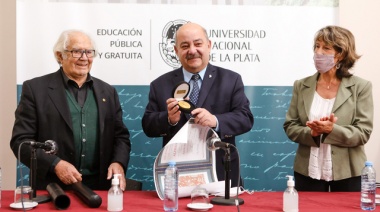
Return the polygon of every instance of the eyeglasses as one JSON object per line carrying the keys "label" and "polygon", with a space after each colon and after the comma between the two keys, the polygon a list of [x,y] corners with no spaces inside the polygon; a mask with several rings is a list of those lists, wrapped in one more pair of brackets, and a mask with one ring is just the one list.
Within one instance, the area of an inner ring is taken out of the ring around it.
{"label": "eyeglasses", "polygon": [[73,58],[81,58],[83,55],[84,52],[88,58],[91,58],[95,56],[95,50],[84,50],[74,49],[72,50],[63,50],[66,52],[71,52]]}

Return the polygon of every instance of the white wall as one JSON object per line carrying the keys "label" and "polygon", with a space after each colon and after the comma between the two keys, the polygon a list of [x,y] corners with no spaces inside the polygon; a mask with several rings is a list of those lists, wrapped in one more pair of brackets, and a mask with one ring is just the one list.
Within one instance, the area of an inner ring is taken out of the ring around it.
{"label": "white wall", "polygon": [[0,47],[0,102],[0,166],[2,169],[2,189],[14,189],[16,184],[16,159],[10,149],[9,140],[10,142],[11,132],[14,120],[14,113],[17,101],[16,94],[16,5],[15,0],[0,0]]}
{"label": "white wall", "polygon": [[[380,102],[380,68],[376,63],[379,59],[380,54],[377,52],[380,47],[378,40],[380,37],[380,14],[376,12],[380,9],[380,1],[376,0],[364,0],[360,1],[354,0],[342,0],[340,3],[339,15],[340,25],[351,30],[356,38],[358,52],[363,55],[357,64],[355,69],[357,75],[372,81],[374,94],[375,108],[375,116],[374,131],[370,141],[366,146],[368,158],[374,162],[376,170],[380,170],[380,143],[377,141],[380,140],[380,132],[375,130],[379,128],[380,116],[379,104]],[[10,149],[9,144],[14,118],[14,111],[16,107],[16,4],[16,0],[0,0],[0,24],[1,28],[0,33],[0,95],[1,99],[0,110],[0,164],[3,173],[2,182],[3,189],[14,189],[16,182],[16,161],[14,156]],[[380,181],[380,175],[378,175],[378,181]]]}
{"label": "white wall", "polygon": [[[380,55],[379,51],[380,47],[380,13],[378,12],[380,8],[380,1],[376,0],[364,0],[360,1],[354,0],[340,0],[340,26],[347,28],[355,35],[358,53],[362,56],[355,67],[355,74],[371,81],[373,85],[373,92],[375,112],[374,123],[374,130],[369,142],[365,147],[368,159],[374,162],[375,169],[380,173],[380,133],[379,129],[380,119],[380,71],[380,67],[378,62],[380,59]],[[377,174],[377,181],[380,182],[380,174]]]}

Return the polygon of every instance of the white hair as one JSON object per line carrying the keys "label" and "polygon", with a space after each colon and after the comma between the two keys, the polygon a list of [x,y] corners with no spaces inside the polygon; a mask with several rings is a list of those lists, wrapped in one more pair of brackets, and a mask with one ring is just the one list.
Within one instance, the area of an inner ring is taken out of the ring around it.
{"label": "white hair", "polygon": [[90,41],[93,49],[95,50],[95,54],[94,57],[96,56],[98,51],[97,50],[94,40],[86,33],[80,30],[65,30],[67,31],[63,31],[59,37],[53,48],[54,55],[56,59],[57,63],[61,65],[58,55],[58,53],[60,53],[64,56],[65,55],[64,52],[69,44],[71,35],[79,33],[84,35],[89,38]]}

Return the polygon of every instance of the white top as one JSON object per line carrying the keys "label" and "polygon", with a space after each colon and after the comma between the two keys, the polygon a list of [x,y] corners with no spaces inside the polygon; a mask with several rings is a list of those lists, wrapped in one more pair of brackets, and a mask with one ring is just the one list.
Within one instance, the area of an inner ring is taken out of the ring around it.
{"label": "white top", "polygon": [[[332,166],[331,153],[331,145],[329,144],[320,143],[320,147],[311,147],[308,171],[309,169],[309,176],[314,179],[329,181],[333,180]],[[311,106],[309,120],[318,120],[323,117],[330,116],[335,100],[335,98],[331,99],[325,99],[320,96],[317,92],[315,92],[312,104]]]}

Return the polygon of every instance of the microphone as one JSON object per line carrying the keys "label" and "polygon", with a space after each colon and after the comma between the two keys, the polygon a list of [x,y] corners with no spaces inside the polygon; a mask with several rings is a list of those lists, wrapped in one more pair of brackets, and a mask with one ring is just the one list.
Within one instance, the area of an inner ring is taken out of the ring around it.
{"label": "microphone", "polygon": [[41,142],[31,141],[27,142],[31,147],[36,148],[40,148],[44,150],[48,154],[56,154],[58,150],[58,147],[56,142],[52,140],[48,140],[43,143]]}
{"label": "microphone", "polygon": [[216,150],[220,148],[225,149],[229,148],[229,147],[231,144],[224,142],[222,142],[220,138],[216,137],[211,137],[207,139],[207,145],[208,149],[212,151]]}

